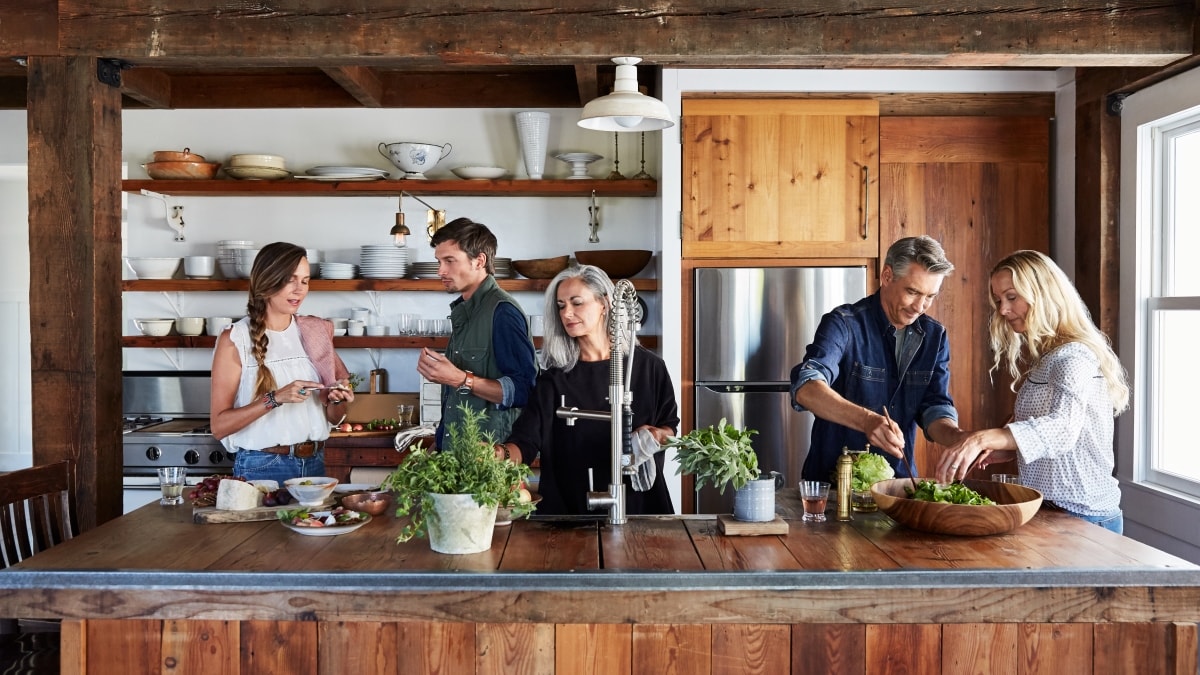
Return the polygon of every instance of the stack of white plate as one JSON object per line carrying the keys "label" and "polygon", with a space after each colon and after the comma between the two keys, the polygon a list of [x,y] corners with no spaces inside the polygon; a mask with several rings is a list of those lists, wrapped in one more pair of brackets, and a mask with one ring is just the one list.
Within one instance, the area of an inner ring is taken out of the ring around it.
{"label": "stack of white plate", "polygon": [[356,266],[350,263],[322,262],[319,265],[319,273],[321,278],[326,279],[351,279],[355,278],[356,272]]}
{"label": "stack of white plate", "polygon": [[390,175],[388,171],[369,167],[339,166],[318,166],[308,169],[304,175],[296,175],[296,179],[334,182],[341,181],[368,181],[386,178]]}
{"label": "stack of white plate", "polygon": [[253,249],[257,246],[253,240],[222,240],[217,243],[218,259],[218,264],[224,277],[228,279],[239,278],[238,265],[240,258],[239,251],[243,249]]}
{"label": "stack of white plate", "polygon": [[360,256],[360,270],[363,277],[373,279],[395,279],[404,277],[407,271],[409,249],[405,247],[398,248],[391,245],[362,245]]}
{"label": "stack of white plate", "polygon": [[433,262],[414,262],[409,265],[409,270],[410,276],[419,279],[438,279],[438,269],[439,263],[435,261]]}
{"label": "stack of white plate", "polygon": [[495,271],[494,276],[497,278],[512,278],[516,275],[511,264],[513,259],[509,257],[500,257],[496,256],[493,263]]}

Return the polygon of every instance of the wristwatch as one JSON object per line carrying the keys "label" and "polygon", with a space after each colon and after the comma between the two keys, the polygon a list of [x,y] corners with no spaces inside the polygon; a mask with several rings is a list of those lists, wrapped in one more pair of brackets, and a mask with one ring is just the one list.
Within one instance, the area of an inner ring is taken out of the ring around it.
{"label": "wristwatch", "polygon": [[473,393],[474,379],[472,371],[465,371],[466,375],[462,383],[457,388],[457,392],[460,394],[469,394]]}

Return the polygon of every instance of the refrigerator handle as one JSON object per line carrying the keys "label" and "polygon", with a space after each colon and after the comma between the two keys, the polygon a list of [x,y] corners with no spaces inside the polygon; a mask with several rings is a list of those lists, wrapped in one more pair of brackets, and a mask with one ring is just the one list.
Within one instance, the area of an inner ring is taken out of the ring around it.
{"label": "refrigerator handle", "polygon": [[863,165],[863,213],[864,213],[862,238],[865,240],[869,238],[869,198],[870,194],[869,185],[869,165]]}

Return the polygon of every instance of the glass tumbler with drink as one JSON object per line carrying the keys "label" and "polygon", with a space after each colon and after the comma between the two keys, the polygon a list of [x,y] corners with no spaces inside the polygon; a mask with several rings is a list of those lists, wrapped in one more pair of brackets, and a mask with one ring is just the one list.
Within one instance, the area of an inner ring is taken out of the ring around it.
{"label": "glass tumbler with drink", "polygon": [[412,426],[413,420],[414,405],[408,404],[401,404],[397,406],[397,412],[399,424],[403,428]]}
{"label": "glass tumbler with drink", "polygon": [[824,514],[827,505],[830,483],[819,481],[800,481],[799,487],[804,513],[801,522],[825,522],[826,518]]}
{"label": "glass tumbler with drink", "polygon": [[159,504],[166,505],[179,505],[184,502],[183,493],[185,486],[187,471],[186,467],[162,467],[157,470],[162,496]]}

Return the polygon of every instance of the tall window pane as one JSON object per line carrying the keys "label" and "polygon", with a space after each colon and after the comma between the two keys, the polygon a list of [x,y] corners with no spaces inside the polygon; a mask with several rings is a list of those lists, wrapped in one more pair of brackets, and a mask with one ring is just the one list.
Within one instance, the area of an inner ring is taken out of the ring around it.
{"label": "tall window pane", "polygon": [[1195,347],[1196,338],[1200,333],[1200,311],[1192,310],[1156,312],[1151,339],[1155,359],[1153,397],[1151,470],[1160,474],[1159,480],[1181,479],[1200,482],[1200,463],[1197,459],[1195,421],[1198,409],[1196,386],[1200,379],[1200,354]]}
{"label": "tall window pane", "polygon": [[1166,146],[1167,160],[1166,229],[1168,238],[1165,242],[1164,252],[1168,259],[1163,293],[1169,296],[1200,296],[1200,195],[1200,129],[1194,123],[1168,134]]}

